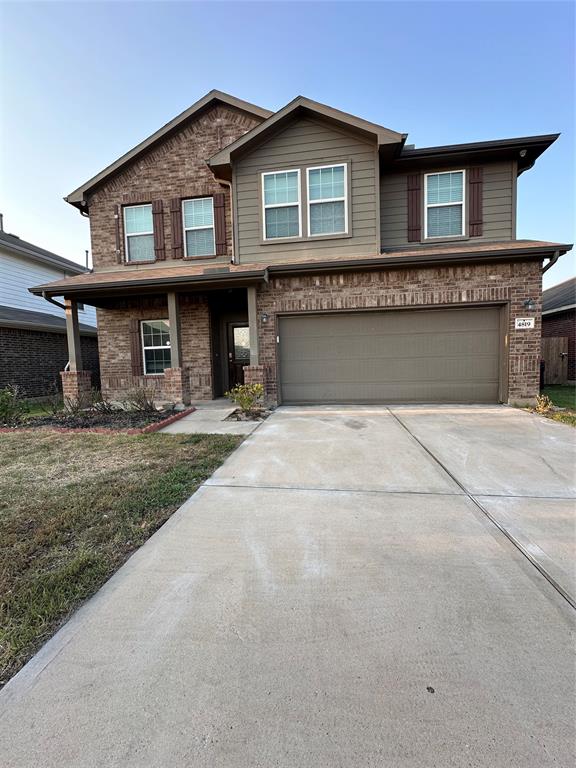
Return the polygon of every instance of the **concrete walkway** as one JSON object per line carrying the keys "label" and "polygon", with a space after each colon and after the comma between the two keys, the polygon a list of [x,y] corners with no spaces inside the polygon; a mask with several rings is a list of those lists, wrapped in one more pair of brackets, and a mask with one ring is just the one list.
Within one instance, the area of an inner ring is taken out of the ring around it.
{"label": "concrete walkway", "polygon": [[574,430],[509,408],[349,408],[282,408],[261,425],[195,495],[44,648],[0,694],[0,736],[3,768],[55,767],[162,768],[170,765],[218,768],[323,768],[542,767],[574,765],[575,735],[574,609],[553,585],[483,511],[490,504],[564,574],[576,538],[567,513],[574,510]]}
{"label": "concrete walkway", "polygon": [[227,434],[246,435],[251,433],[260,425],[260,421],[245,421],[227,420],[236,410],[236,406],[231,406],[230,401],[225,398],[212,401],[205,401],[193,403],[196,408],[194,412],[165,427],[159,431],[164,433],[173,434]]}

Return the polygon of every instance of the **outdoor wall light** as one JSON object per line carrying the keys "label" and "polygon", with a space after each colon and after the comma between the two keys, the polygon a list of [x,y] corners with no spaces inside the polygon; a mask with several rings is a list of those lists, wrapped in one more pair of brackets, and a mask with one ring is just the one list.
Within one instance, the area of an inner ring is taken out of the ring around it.
{"label": "outdoor wall light", "polygon": [[266,312],[263,312],[261,315],[261,322],[264,324],[268,322],[269,316]]}
{"label": "outdoor wall light", "polygon": [[525,309],[529,311],[533,311],[536,309],[536,305],[535,301],[531,298],[527,298],[529,299],[524,300],[523,305]]}

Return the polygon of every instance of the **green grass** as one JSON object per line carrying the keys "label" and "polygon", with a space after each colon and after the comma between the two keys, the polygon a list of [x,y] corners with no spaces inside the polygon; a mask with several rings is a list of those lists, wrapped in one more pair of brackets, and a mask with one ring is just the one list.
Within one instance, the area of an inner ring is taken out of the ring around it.
{"label": "green grass", "polygon": [[8,680],[59,627],[81,603],[94,593],[118,568],[213,472],[241,440],[234,436],[206,435],[123,435],[67,434],[40,430],[0,435],[0,663],[0,685]]}
{"label": "green grass", "polygon": [[566,409],[562,411],[551,411],[544,415],[549,418],[576,428],[576,387],[564,385],[559,386],[549,386],[544,388],[543,394],[547,395],[555,406]]}
{"label": "green grass", "polygon": [[572,409],[576,411],[576,386],[549,386],[544,388],[543,393],[549,396],[555,406]]}

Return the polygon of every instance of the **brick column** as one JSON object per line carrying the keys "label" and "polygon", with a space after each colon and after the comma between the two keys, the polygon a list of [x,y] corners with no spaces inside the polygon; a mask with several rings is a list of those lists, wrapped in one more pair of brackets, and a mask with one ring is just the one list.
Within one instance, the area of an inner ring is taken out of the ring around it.
{"label": "brick column", "polygon": [[164,382],[163,391],[167,398],[175,403],[181,403],[188,405],[191,401],[189,383],[185,369],[179,367],[177,368],[168,368],[164,370]]}
{"label": "brick column", "polygon": [[244,377],[244,384],[254,384],[258,383],[264,385],[264,366],[260,365],[251,365],[243,367]]}
{"label": "brick column", "polygon": [[68,400],[79,403],[86,402],[87,405],[91,394],[91,371],[79,370],[77,371],[61,371],[60,374],[62,381],[63,397],[65,402]]}

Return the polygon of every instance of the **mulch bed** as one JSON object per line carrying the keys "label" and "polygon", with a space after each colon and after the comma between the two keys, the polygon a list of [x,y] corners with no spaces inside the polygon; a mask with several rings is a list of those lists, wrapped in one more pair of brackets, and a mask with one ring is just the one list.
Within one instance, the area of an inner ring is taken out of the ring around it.
{"label": "mulch bed", "polygon": [[193,412],[196,409],[192,407],[179,412],[173,411],[143,412],[135,411],[93,412],[89,411],[76,414],[69,414],[65,413],[27,418],[18,426],[8,427],[0,424],[0,432],[8,432],[34,429],[43,427],[63,432],[79,432],[86,431],[106,433],[112,433],[123,432],[129,434],[147,433],[156,431],[168,425]]}

